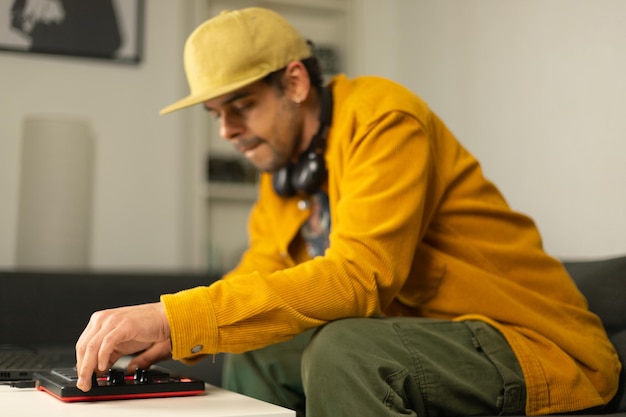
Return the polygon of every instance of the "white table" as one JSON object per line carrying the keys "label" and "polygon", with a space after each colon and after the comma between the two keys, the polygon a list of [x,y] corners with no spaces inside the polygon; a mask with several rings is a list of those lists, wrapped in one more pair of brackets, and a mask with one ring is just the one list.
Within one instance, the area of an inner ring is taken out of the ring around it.
{"label": "white table", "polygon": [[33,416],[60,417],[88,416],[93,417],[136,417],[140,416],[153,417],[165,416],[171,417],[294,417],[296,412],[235,393],[207,384],[207,390],[205,394],[196,396],[163,398],[65,403],[44,392],[31,388],[12,388],[8,386],[0,386],[0,414],[4,417],[29,417]]}

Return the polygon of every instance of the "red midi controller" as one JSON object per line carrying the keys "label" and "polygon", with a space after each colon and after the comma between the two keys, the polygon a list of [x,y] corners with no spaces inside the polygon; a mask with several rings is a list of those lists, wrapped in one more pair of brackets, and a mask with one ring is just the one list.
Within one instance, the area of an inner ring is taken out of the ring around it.
{"label": "red midi controller", "polygon": [[197,395],[205,392],[205,381],[178,375],[174,375],[160,369],[138,369],[132,374],[127,373],[122,369],[112,368],[105,375],[93,377],[91,390],[85,393],[76,387],[77,373],[75,368],[63,368],[35,374],[35,378],[38,382],[37,388],[65,402],[114,400],[148,398],[171,397]]}

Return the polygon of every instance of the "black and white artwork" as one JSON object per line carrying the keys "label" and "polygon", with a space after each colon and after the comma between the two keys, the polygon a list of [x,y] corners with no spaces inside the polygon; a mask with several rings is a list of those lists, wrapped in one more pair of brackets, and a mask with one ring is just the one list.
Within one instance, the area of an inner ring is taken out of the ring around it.
{"label": "black and white artwork", "polygon": [[65,55],[106,59],[135,64],[141,60],[144,0],[0,0],[0,50]]}

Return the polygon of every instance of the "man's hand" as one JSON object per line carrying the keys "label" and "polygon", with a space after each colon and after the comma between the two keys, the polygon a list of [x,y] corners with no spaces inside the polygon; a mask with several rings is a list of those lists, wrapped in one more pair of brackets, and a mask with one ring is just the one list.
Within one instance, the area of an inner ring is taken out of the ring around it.
{"label": "man's hand", "polygon": [[153,303],[101,311],[94,313],[85,329],[76,344],[77,372],[78,376],[77,387],[85,392],[91,388],[91,379],[94,372],[106,370],[122,356],[144,351],[129,363],[129,369],[133,366],[145,368],[155,362],[171,357],[170,330],[165,311],[162,303]]}

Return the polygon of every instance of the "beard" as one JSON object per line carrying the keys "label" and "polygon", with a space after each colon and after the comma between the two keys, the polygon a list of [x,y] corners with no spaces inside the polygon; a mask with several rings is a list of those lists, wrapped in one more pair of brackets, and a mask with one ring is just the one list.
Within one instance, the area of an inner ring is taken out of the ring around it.
{"label": "beard", "polygon": [[259,144],[250,155],[244,154],[249,161],[259,170],[263,172],[273,173],[285,167],[291,163],[297,161],[300,153],[300,149],[302,141],[299,128],[294,129],[292,123],[287,130],[278,130],[274,132],[274,141],[269,141],[260,137],[254,137]]}
{"label": "beard", "polygon": [[244,155],[249,162],[256,167],[259,171],[271,173],[275,172],[288,165],[293,158],[292,155],[294,146],[289,147],[286,150],[284,146],[280,148],[272,145],[267,141],[262,138],[256,138],[259,142],[259,144],[252,155]]}
{"label": "beard", "polygon": [[[278,111],[273,115],[273,127],[267,137],[255,136],[249,140],[244,141],[243,147],[241,143],[237,146],[245,148],[245,143],[256,144],[254,148],[249,152],[244,150],[243,154],[256,168],[262,172],[273,173],[285,167],[292,162],[297,161],[302,143],[301,133],[303,128],[303,120],[298,107],[290,100],[284,98],[279,105]],[[267,139],[271,136],[270,140]]]}

